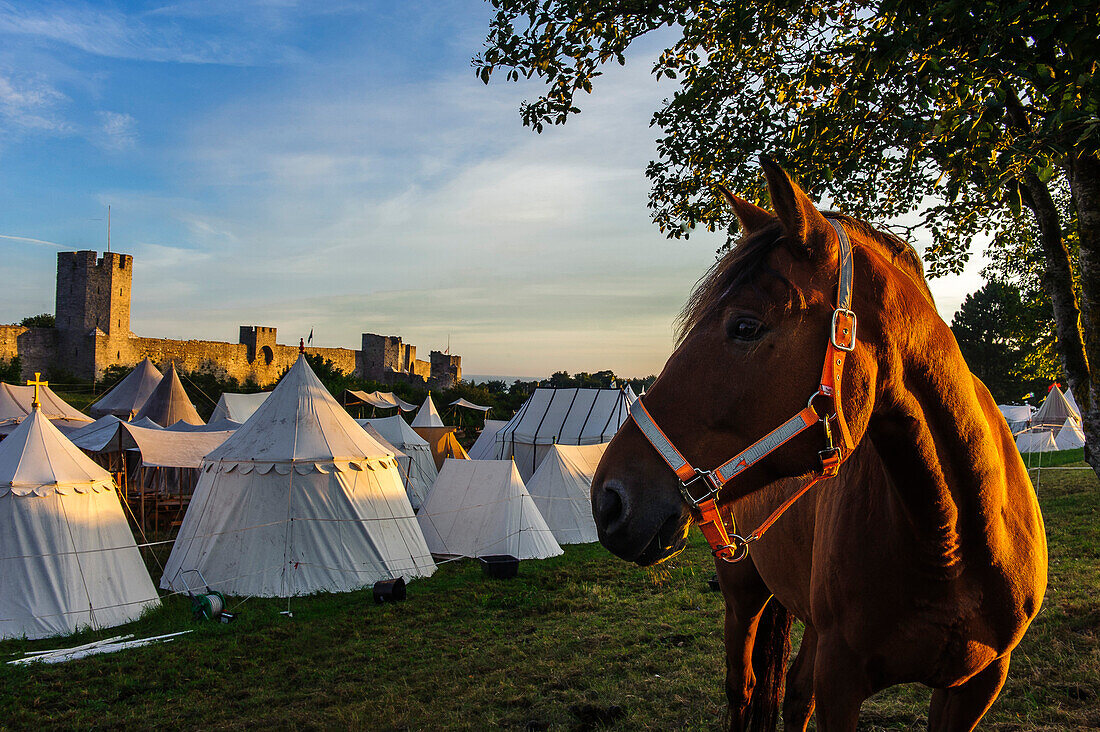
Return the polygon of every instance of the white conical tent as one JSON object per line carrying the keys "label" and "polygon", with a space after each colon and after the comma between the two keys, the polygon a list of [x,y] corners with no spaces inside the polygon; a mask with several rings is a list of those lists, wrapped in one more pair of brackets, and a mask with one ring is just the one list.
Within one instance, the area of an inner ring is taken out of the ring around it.
{"label": "white conical tent", "polygon": [[270,392],[259,392],[257,393],[223,393],[220,397],[209,421],[228,420],[243,424],[267,398]]}
{"label": "white conical tent", "polygon": [[1058,449],[1051,431],[1040,429],[1034,429],[1021,432],[1016,439],[1016,445],[1020,453],[1027,453],[1048,452],[1057,451]]}
{"label": "white conical tent", "polygon": [[1057,433],[1054,439],[1058,450],[1064,450],[1075,449],[1083,447],[1085,443],[1085,437],[1082,431],[1076,422],[1072,419],[1068,418],[1061,429]]}
{"label": "white conical tent", "polygon": [[1080,409],[1074,396],[1071,388],[1066,390],[1065,395],[1067,401],[1074,413],[1076,413],[1080,418]]}
{"label": "white conical tent", "polygon": [[386,579],[430,576],[436,570],[408,500],[394,457],[374,440],[331,398],[302,355],[252,417],[203,461],[202,472],[165,569],[161,586],[179,591],[196,584],[199,570],[211,587],[231,595],[281,597],[325,591],[349,591]]}
{"label": "white conical tent", "polygon": [[524,480],[531,476],[553,444],[584,445],[609,442],[629,415],[628,397],[622,389],[537,388],[512,419],[496,433],[496,459],[513,458]]}
{"label": "white conical tent", "polygon": [[168,427],[181,420],[190,424],[200,425],[204,423],[188,396],[178,376],[173,363],[135,416],[135,420],[147,418],[163,427]]}
{"label": "white conical tent", "polygon": [[441,427],[445,426],[436,408],[429,392],[424,402],[411,423],[411,427]]}
{"label": "white conical tent", "polygon": [[1045,427],[1055,430],[1060,429],[1067,418],[1072,418],[1075,422],[1080,423],[1080,414],[1068,401],[1057,385],[1053,385],[1043,403],[1031,418],[1031,426],[1036,427]]}
{"label": "white conical tent", "polygon": [[427,497],[438,474],[431,448],[428,442],[417,434],[399,415],[355,421],[362,425],[368,425],[379,432],[389,443],[410,457],[410,461],[406,487],[414,509],[418,510]]}
{"label": "white conical tent", "polygon": [[117,385],[90,407],[91,417],[97,418],[107,415],[112,415],[128,420],[138,413],[161,380],[163,375],[153,364],[147,356],[124,378]]}
{"label": "white conical tent", "polygon": [[488,460],[495,459],[496,447],[496,434],[503,426],[507,424],[507,420],[494,420],[486,419],[484,425],[483,429],[470,449],[468,453],[470,459],[475,460]]}
{"label": "white conical tent", "polygon": [[526,485],[528,491],[559,544],[588,543],[598,541],[597,531],[592,512],[590,493],[592,478],[608,443],[594,445],[577,446],[567,445],[553,445],[540,465]]}
{"label": "white conical tent", "polygon": [[412,467],[412,457],[395,447],[390,443],[374,428],[366,423],[360,426],[388,452],[392,452],[396,461],[411,505],[414,511],[418,509],[423,501],[423,497],[411,489],[409,477]]}
{"label": "white conical tent", "polygon": [[0,638],[25,637],[32,639],[73,632],[82,627],[108,628],[136,619],[144,609],[158,603],[157,593],[134,541],[109,474],[89,459],[36,410],[0,444]]}
{"label": "white conical tent", "polygon": [[429,548],[434,554],[473,557],[496,555],[509,555],[522,559],[540,559],[562,554],[562,550],[527,491],[512,461],[474,461],[448,458],[445,462],[428,498],[417,516]]}
{"label": "white conical tent", "polygon": [[[32,404],[34,400],[35,387],[0,383],[0,436],[10,433],[26,417],[33,411]],[[40,412],[64,433],[80,428],[94,421],[62,399],[45,385],[41,385],[39,394]]]}

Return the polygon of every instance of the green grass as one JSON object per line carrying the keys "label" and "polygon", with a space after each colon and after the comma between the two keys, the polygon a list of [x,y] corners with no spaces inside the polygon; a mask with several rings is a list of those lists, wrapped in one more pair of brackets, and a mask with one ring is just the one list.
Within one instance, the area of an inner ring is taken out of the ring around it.
{"label": "green grass", "polygon": [[[0,728],[71,727],[347,728],[410,729],[471,728],[589,729],[604,724],[617,729],[717,729],[724,709],[720,596],[704,589],[713,568],[697,531],[691,547],[677,558],[654,569],[641,569],[615,559],[598,545],[568,547],[563,558],[522,563],[517,580],[490,581],[472,561],[446,564],[431,578],[410,583],[407,603],[373,606],[367,591],[293,599],[286,618],[287,600],[230,600],[241,615],[235,624],[193,623],[185,599],[168,597],[161,609],[128,626],[61,639],[0,642],[0,660],[131,631],[139,636],[194,629],[174,642],[52,666],[0,668]],[[1039,491],[1050,541],[1051,581],[1043,610],[1015,654],[1007,688],[984,722],[984,729],[1076,729],[1100,727],[1100,492],[1092,471],[1046,470],[1039,473]],[[925,723],[929,690],[910,686],[887,690],[864,703],[863,729],[909,729]]]}

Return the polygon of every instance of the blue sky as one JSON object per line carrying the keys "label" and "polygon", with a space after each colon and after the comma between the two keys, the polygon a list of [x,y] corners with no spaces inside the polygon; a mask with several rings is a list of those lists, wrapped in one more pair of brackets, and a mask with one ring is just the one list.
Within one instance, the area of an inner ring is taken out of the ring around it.
{"label": "blue sky", "polygon": [[[483,1],[330,2],[185,0],[177,3],[14,3],[0,0],[0,250],[9,286],[0,291],[0,323],[53,310],[55,254],[59,250],[105,248],[106,206],[112,205],[112,249],[135,255],[132,331],[140,335],[234,341],[240,324],[277,326],[281,343],[293,343],[313,327],[316,345],[357,347],[361,331],[400,335],[424,352],[451,344],[467,373],[543,376],[554,370],[613,370],[628,377],[657,373],[672,347],[674,317],[721,240],[701,232],[686,241],[665,239],[649,221],[644,166],[655,151],[649,117],[671,90],[647,74],[661,38],[648,39],[628,63],[600,79],[578,118],[538,136],[519,124],[518,105],[539,92],[537,86],[475,80],[469,60],[481,45],[491,11]],[[945,317],[981,282],[973,265],[965,275],[932,282]]]}

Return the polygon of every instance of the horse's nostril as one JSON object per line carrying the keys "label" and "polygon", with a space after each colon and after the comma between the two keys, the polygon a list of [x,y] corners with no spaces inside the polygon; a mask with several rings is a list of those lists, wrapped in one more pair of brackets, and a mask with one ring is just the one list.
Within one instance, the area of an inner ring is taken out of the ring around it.
{"label": "horse's nostril", "polygon": [[596,518],[598,523],[607,535],[614,534],[626,520],[628,515],[628,505],[625,489],[615,481],[607,481],[600,487]]}

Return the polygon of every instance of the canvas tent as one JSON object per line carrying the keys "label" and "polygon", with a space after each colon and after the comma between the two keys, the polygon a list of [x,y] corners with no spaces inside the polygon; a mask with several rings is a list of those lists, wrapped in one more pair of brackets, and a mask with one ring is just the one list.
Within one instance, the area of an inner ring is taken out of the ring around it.
{"label": "canvas tent", "polygon": [[270,392],[259,392],[257,393],[223,393],[220,397],[210,418],[211,423],[223,419],[243,424],[267,398]]}
{"label": "canvas tent", "polygon": [[537,388],[512,419],[497,432],[495,458],[500,459],[513,458],[524,480],[531,476],[553,444],[584,445],[609,442],[620,426],[628,417],[628,399],[621,389]]}
{"label": "canvas tent", "polygon": [[1053,385],[1043,403],[1032,416],[1030,424],[1034,427],[1044,427],[1055,430],[1059,430],[1068,418],[1072,418],[1075,422],[1080,423],[1080,414],[1068,401],[1057,385]]}
{"label": "canvas tent", "polygon": [[552,445],[547,455],[525,486],[559,544],[589,543],[599,541],[591,507],[590,490],[593,476],[608,443],[594,445],[575,446],[569,445]]}
{"label": "canvas tent", "polygon": [[512,461],[476,461],[447,459],[429,496],[417,517],[430,550],[437,555],[477,557],[492,555],[509,555],[522,559],[540,559],[562,554],[562,550],[528,493]]}
{"label": "canvas tent", "polygon": [[384,579],[425,577],[436,570],[410,505],[394,457],[369,436],[327,392],[302,355],[249,420],[204,460],[201,476],[165,568],[161,587],[179,591],[198,577],[187,570],[199,570],[212,587],[232,596],[286,597],[324,591],[347,592]]}
{"label": "canvas tent", "polygon": [[477,405],[463,398],[459,398],[451,403],[450,406],[455,407],[461,407],[485,413],[489,411],[492,407]]}
{"label": "canvas tent", "polygon": [[1050,452],[1058,450],[1052,431],[1041,429],[1032,429],[1023,432],[1018,435],[1016,439],[1016,446],[1020,453]]}
{"label": "canvas tent", "polygon": [[456,427],[414,427],[414,431],[428,443],[437,469],[441,469],[444,462],[447,458],[462,459],[469,459],[468,455],[455,436]]}
{"label": "canvas tent", "polygon": [[998,408],[1004,417],[1011,431],[1015,434],[1026,429],[1030,426],[1033,409],[1030,405],[1009,405],[998,405]]}
{"label": "canvas tent", "polygon": [[128,420],[138,413],[161,380],[163,376],[147,356],[124,378],[120,381],[114,387],[90,407],[90,414],[94,419],[107,415],[113,415]]}
{"label": "canvas tent", "polygon": [[364,392],[360,390],[349,390],[345,390],[344,402],[346,406],[355,406],[358,402],[374,408],[385,409],[397,408],[405,412],[416,410],[416,405],[407,403],[391,392]]}
{"label": "canvas tent", "polygon": [[93,453],[116,452],[123,450],[132,450],[140,453],[141,463],[147,467],[200,468],[204,457],[218,447],[231,435],[233,431],[183,431],[169,430],[157,427],[150,428],[123,421],[112,415],[108,415],[71,434],[71,440],[78,447]]}
{"label": "canvas tent", "polygon": [[130,622],[159,599],[131,533],[109,474],[77,449],[36,409],[0,445],[0,638],[26,637],[32,639],[70,633],[83,627],[104,628]]}
{"label": "canvas tent", "polygon": [[135,419],[148,418],[163,427],[167,427],[181,420],[191,424],[203,424],[203,421],[187,395],[176,371],[173,363],[137,414]]}
{"label": "canvas tent", "polygon": [[445,427],[429,392],[422,405],[411,423],[412,427]]}
{"label": "canvas tent", "polygon": [[1068,419],[1054,437],[1058,450],[1066,450],[1080,448],[1084,446],[1085,442],[1085,437],[1082,430],[1074,420]]}
{"label": "canvas tent", "polygon": [[475,460],[494,459],[496,450],[496,434],[507,422],[507,420],[492,420],[486,419],[484,427],[474,443],[468,452],[469,458]]}
{"label": "canvas tent", "polygon": [[368,425],[379,432],[386,441],[410,457],[409,471],[406,477],[406,489],[414,509],[419,509],[428,494],[438,473],[438,469],[428,442],[414,431],[399,415],[389,417],[355,420],[361,425]]}
{"label": "canvas tent", "polygon": [[1067,401],[1071,407],[1073,411],[1080,415],[1080,409],[1072,392],[1072,388],[1066,389],[1065,396]]}
{"label": "canvas tent", "polygon": [[[0,382],[0,435],[11,433],[33,410],[34,387],[15,385]],[[41,413],[56,427],[66,433],[92,423],[92,419],[67,403],[45,385],[41,385],[39,399]]]}

